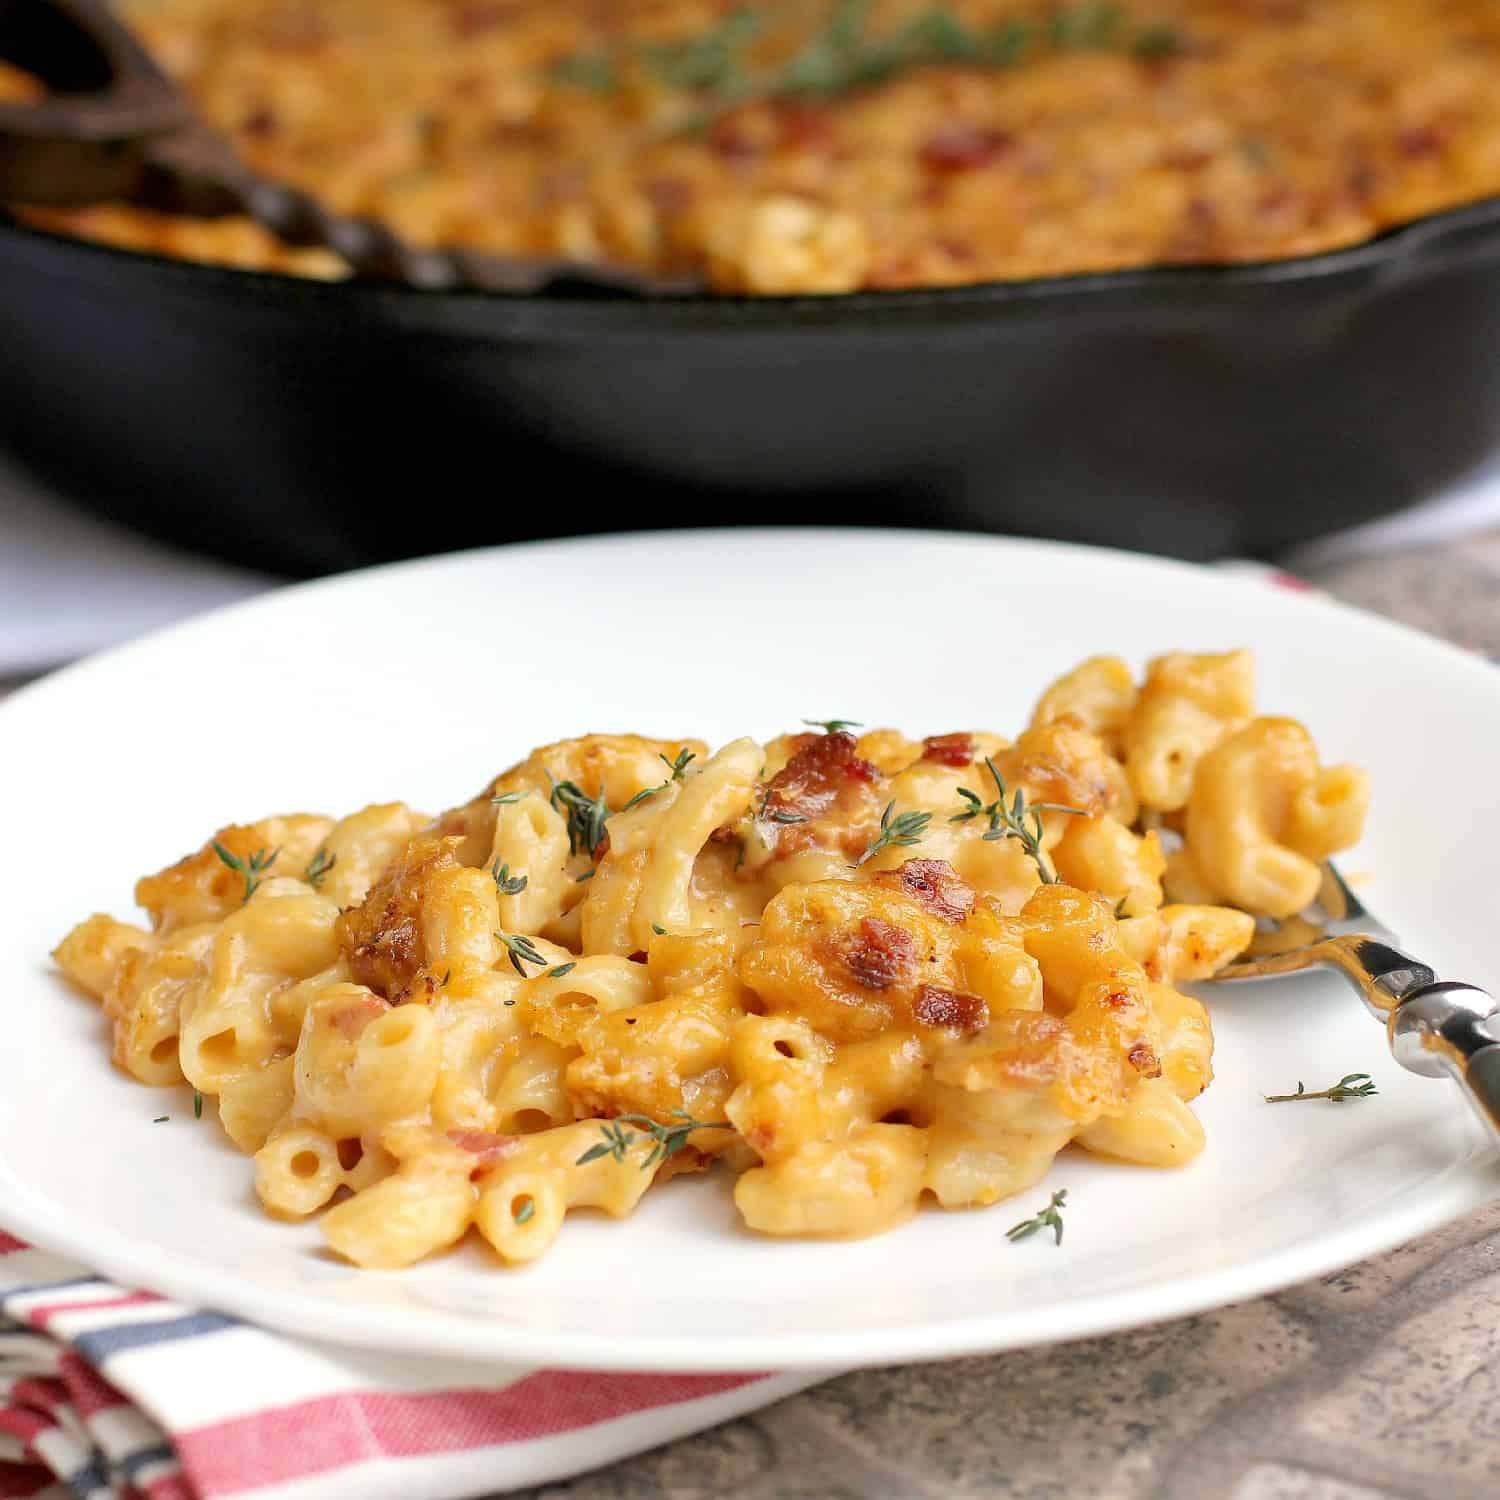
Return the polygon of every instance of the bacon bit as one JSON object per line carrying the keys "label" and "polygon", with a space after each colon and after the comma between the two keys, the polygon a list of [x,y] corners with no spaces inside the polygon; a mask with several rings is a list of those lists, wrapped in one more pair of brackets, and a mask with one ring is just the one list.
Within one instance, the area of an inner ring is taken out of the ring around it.
{"label": "bacon bit", "polygon": [[1136,1071],[1146,1077],[1160,1077],[1162,1072],[1161,1065],[1153,1049],[1146,1042],[1138,1042],[1128,1050],[1127,1059]]}
{"label": "bacon bit", "polygon": [[495,28],[514,18],[515,6],[503,0],[472,0],[455,8],[451,17],[451,25],[454,36],[464,39]]}
{"label": "bacon bit", "polygon": [[936,247],[953,262],[970,263],[975,259],[974,246],[963,240],[949,236],[940,236],[934,242]]}
{"label": "bacon bit", "polygon": [[338,1159],[342,1170],[352,1171],[362,1159],[364,1152],[362,1143],[358,1137],[350,1137],[339,1140],[336,1147]]}
{"label": "bacon bit", "polygon": [[730,825],[721,825],[712,832],[709,837],[709,842],[723,844],[733,844],[741,842],[741,837]]}
{"label": "bacon bit", "polygon": [[826,107],[795,100],[781,100],[775,102],[774,111],[778,131],[777,144],[780,148],[791,150],[828,145],[833,135],[832,117]]}
{"label": "bacon bit", "polygon": [[924,166],[935,172],[958,172],[976,169],[990,164],[1011,152],[1016,144],[1015,137],[1005,132],[957,123],[943,129],[928,138],[919,149],[918,156]]}
{"label": "bacon bit", "polygon": [[470,1174],[471,1180],[476,1180],[503,1158],[513,1152],[519,1139],[512,1135],[503,1135],[476,1129],[459,1128],[446,1131],[447,1138],[460,1149],[477,1157],[477,1161]]}
{"label": "bacon bit", "polygon": [[975,891],[963,881],[949,863],[943,860],[910,859],[894,870],[881,872],[875,876],[872,883],[899,891],[916,901],[940,920],[955,925],[961,924],[972,910],[975,902]]}
{"label": "bacon bit", "polygon": [[1187,172],[1197,171],[1209,165],[1214,159],[1213,152],[1197,148],[1180,146],[1170,147],[1164,151],[1160,159],[1162,166],[1169,169]]}
{"label": "bacon bit", "polygon": [[857,983],[864,988],[879,991],[890,988],[908,977],[916,962],[916,941],[911,933],[899,926],[874,917],[861,920],[857,934],[849,934],[840,946],[840,957],[845,967]]}
{"label": "bacon bit", "polygon": [[714,133],[713,146],[719,156],[728,162],[741,162],[753,160],[761,154],[762,146],[745,133],[730,126],[724,126]]}
{"label": "bacon bit", "polygon": [[1128,991],[1113,990],[1102,996],[1102,1003],[1111,1009],[1119,1011],[1131,1009],[1136,1002],[1134,995]]}
{"label": "bacon bit", "polygon": [[857,742],[854,736],[844,731],[834,733],[796,736],[798,748],[786,765],[768,784],[765,802],[767,813],[785,812],[809,819],[827,810],[845,784],[852,782],[876,783],[880,774],[877,767],[856,755]]}
{"label": "bacon bit", "polygon": [[609,851],[611,842],[609,831],[606,829],[594,849],[592,856],[593,863],[597,866]]}
{"label": "bacon bit", "polygon": [[644,185],[646,196],[658,213],[665,218],[675,218],[688,208],[695,196],[695,184],[680,178],[665,176],[649,178]]}
{"label": "bacon bit", "polygon": [[353,1001],[333,1012],[328,1018],[329,1024],[343,1037],[351,1040],[358,1036],[369,1022],[389,1008],[385,1002],[372,995]]}
{"label": "bacon bit", "polygon": [[923,742],[923,753],[921,759],[956,768],[966,768],[974,758],[973,738],[965,731],[927,737]]}
{"label": "bacon bit", "polygon": [[1408,158],[1417,159],[1440,155],[1445,147],[1440,132],[1433,126],[1423,126],[1404,130],[1397,136],[1397,146],[1401,153]]}
{"label": "bacon bit", "polygon": [[648,954],[643,950],[637,950],[628,956],[628,961],[643,964],[648,961]]}
{"label": "bacon bit", "polygon": [[925,984],[919,987],[912,1014],[924,1026],[956,1029],[966,1034],[974,1034],[989,1022],[988,1004],[980,997]]}

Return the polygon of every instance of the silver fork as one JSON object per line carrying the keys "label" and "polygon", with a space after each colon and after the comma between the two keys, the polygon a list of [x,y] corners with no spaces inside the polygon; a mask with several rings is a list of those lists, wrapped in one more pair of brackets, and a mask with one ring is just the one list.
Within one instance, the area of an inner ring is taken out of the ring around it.
{"label": "silver fork", "polygon": [[1394,935],[1367,911],[1333,865],[1328,862],[1320,902],[1318,937],[1281,952],[1233,963],[1214,976],[1216,982],[1265,979],[1316,968],[1334,969],[1353,985],[1374,1017],[1386,1026],[1389,1045],[1396,1060],[1409,1071],[1428,1077],[1450,1077],[1459,1085],[1496,1142],[1500,1144],[1500,1007],[1483,989],[1461,982],[1439,980],[1433,969],[1398,948]]}

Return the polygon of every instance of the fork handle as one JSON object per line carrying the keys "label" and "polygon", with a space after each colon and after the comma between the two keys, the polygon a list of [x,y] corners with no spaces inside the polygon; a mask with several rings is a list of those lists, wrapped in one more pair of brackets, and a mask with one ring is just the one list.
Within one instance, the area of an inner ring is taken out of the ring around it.
{"label": "fork handle", "polygon": [[1448,1076],[1455,1079],[1494,1138],[1500,1142],[1500,1006],[1482,989],[1458,982],[1438,982],[1425,984],[1406,994],[1390,1013],[1388,1027],[1391,1049],[1397,1060],[1409,1070],[1427,1076]]}

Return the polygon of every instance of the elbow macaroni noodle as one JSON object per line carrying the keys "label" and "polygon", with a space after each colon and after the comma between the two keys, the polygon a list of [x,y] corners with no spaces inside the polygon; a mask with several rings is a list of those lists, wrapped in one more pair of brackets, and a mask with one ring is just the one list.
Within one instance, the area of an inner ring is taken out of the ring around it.
{"label": "elbow macaroni noodle", "polygon": [[[394,802],[342,819],[287,816],[223,829],[206,847],[136,886],[150,929],[95,915],[74,928],[55,952],[62,971],[104,1005],[119,1066],[149,1085],[188,1083],[216,1104],[227,1136],[254,1159],[255,1190],[271,1215],[319,1215],[330,1246],[361,1267],[400,1268],[457,1242],[473,1227],[508,1264],[541,1256],[579,1205],[623,1216],[661,1181],[724,1164],[744,1222],[768,1235],[874,1234],[910,1216],[927,1196],[946,1209],[989,1205],[1035,1184],[1064,1145],[1152,1167],[1189,1163],[1205,1142],[1189,1103],[1212,1081],[1212,1027],[1201,1003],[1173,986],[1209,976],[1251,942],[1255,916],[1286,917],[1313,901],[1322,860],[1358,839],[1370,795],[1363,771],[1321,765],[1308,732],[1291,719],[1255,717],[1249,653],[1161,656],[1138,686],[1123,661],[1094,657],[1052,685],[1014,742],[976,730],[912,741],[893,731],[829,730],[724,746],[598,734],[541,748],[469,802],[431,821]],[[997,779],[1043,808],[1031,846],[996,827]],[[911,842],[881,836],[891,810],[918,818]]]}

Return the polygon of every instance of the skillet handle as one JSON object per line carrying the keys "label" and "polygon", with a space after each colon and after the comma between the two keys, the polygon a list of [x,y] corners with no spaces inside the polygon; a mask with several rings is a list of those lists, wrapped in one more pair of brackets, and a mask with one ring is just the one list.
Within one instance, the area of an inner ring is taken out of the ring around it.
{"label": "skillet handle", "polygon": [[133,196],[140,183],[147,141],[183,127],[192,120],[191,104],[101,0],[0,0],[0,58],[34,74],[51,92],[35,104],[0,103],[0,197],[55,206],[71,206]]}

